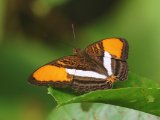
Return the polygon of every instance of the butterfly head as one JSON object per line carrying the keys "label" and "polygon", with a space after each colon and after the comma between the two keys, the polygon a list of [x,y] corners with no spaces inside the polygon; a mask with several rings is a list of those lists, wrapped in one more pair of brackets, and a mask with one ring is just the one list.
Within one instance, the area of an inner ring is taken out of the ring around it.
{"label": "butterfly head", "polygon": [[80,48],[74,48],[73,51],[74,54],[78,56],[84,56],[84,54]]}

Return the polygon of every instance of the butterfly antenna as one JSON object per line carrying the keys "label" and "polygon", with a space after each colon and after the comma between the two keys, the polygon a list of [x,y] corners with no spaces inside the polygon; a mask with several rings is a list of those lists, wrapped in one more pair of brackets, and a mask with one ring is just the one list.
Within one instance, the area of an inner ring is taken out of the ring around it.
{"label": "butterfly antenna", "polygon": [[[74,48],[73,51],[73,53],[77,55],[78,54],[79,54],[81,50],[78,48]],[[72,25],[73,36],[73,40],[76,40],[75,31],[73,23]]]}
{"label": "butterfly antenna", "polygon": [[76,39],[75,35],[75,31],[73,23],[72,26],[73,35],[74,41]]}

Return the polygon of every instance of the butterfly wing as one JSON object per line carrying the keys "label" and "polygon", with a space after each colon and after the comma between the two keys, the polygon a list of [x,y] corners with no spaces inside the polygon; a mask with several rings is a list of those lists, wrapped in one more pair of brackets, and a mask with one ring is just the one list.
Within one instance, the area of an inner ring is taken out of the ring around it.
{"label": "butterfly wing", "polygon": [[126,61],[116,60],[118,59],[113,59],[111,60],[112,62],[112,71],[114,76],[116,76],[116,79],[120,80],[121,81],[122,81],[128,78],[128,63],[127,65]]}
{"label": "butterfly wing", "polygon": [[[128,50],[129,48],[128,43],[125,39],[119,38],[109,38],[97,42],[90,45],[85,49],[85,53],[92,59],[96,61],[97,63],[101,65],[106,69],[108,76],[112,76],[113,75],[117,77],[117,79],[122,80],[126,78],[127,78],[128,68],[126,61],[126,60],[128,57]],[[116,67],[116,71],[121,71],[120,73],[116,73],[116,75],[114,70]],[[113,63],[113,61],[116,65],[115,67]],[[123,75],[122,72],[122,68],[123,70]]]}
{"label": "butterfly wing", "polygon": [[128,48],[128,43],[125,39],[119,38],[109,38],[102,40],[92,44],[87,47],[86,47],[85,51],[91,58],[99,60],[97,59],[101,59],[98,57],[107,57],[117,59],[124,61],[128,58],[128,52],[129,46]]}
{"label": "butterfly wing", "polygon": [[76,63],[75,62],[77,58],[76,56],[66,56],[68,57],[64,57],[53,61],[39,68],[35,71],[33,73],[28,81],[32,84],[38,85],[42,86],[51,85],[59,87],[67,86],[71,84],[71,82],[73,79],[73,75],[67,73],[67,68],[74,68],[76,67]]}
{"label": "butterfly wing", "polygon": [[70,86],[74,89],[78,91],[85,92],[94,90],[98,89],[102,89],[111,88],[112,86],[106,78],[108,77],[103,73],[105,73],[98,64],[95,63],[86,59],[87,58],[80,56],[74,55],[72,56],[68,56],[58,59],[43,66],[38,69],[32,74],[30,79],[29,80],[30,83],[37,85],[45,85],[43,86],[49,85],[57,87],[61,87]]}

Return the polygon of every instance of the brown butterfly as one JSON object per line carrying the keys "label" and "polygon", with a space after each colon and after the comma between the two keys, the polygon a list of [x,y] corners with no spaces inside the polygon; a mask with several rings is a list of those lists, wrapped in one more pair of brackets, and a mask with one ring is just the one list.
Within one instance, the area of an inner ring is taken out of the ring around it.
{"label": "brown butterfly", "polygon": [[92,44],[87,47],[82,51],[78,49],[75,50],[75,55],[67,56],[64,57],[53,61],[41,67],[34,72],[31,76],[29,80],[30,83],[37,85],[43,86],[64,87],[69,86],[73,89],[80,92],[87,92],[96,90],[101,89],[108,89],[112,88],[112,86],[116,81],[117,80],[123,81],[123,80],[127,79],[128,73],[128,66],[126,61],[128,57],[128,50],[129,48],[128,43],[125,39],[119,38],[106,38],[108,39],[104,39]]}

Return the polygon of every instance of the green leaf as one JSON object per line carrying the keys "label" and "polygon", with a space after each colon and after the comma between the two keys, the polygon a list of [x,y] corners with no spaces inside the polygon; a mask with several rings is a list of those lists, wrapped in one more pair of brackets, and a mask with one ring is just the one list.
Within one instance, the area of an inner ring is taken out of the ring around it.
{"label": "green leaf", "polygon": [[52,111],[49,115],[47,120],[159,120],[159,117],[149,114],[135,110],[121,107],[117,106],[104,104],[100,103],[94,103],[90,109],[88,110],[90,111],[84,111],[81,106],[81,103],[73,103],[75,104],[70,104],[63,106],[58,109]]}
{"label": "green leaf", "polygon": [[65,104],[76,103],[86,102],[101,103],[109,104],[113,105],[120,106],[137,110],[149,113],[160,116],[160,105],[159,107],[160,101],[160,89],[159,84],[156,83],[156,82],[149,79],[138,76],[132,73],[129,73],[129,79],[126,81],[117,83],[114,87],[114,89],[104,90],[99,90],[88,93],[81,95],[77,95],[73,92],[69,92],[59,89],[54,89],[50,87],[49,88],[48,90],[49,92],[54,98],[57,102],[59,107],[60,106],[65,105]]}
{"label": "green leaf", "polygon": [[155,88],[151,89],[145,88],[123,88],[121,89],[103,90],[93,92],[82,95],[83,96],[76,97],[72,99],[61,104],[62,105],[70,103],[87,102],[103,103],[115,105],[125,107],[134,109],[149,113],[156,115],[160,115],[160,105],[159,107],[160,101],[160,89]]}
{"label": "green leaf", "polygon": [[76,94],[72,93],[72,91],[69,92],[68,90],[66,91],[58,89],[54,89],[51,87],[49,87],[48,90],[48,94],[50,94],[55,100],[58,104],[59,105],[63,104],[64,103],[68,100],[70,100],[75,97],[76,97]]}

